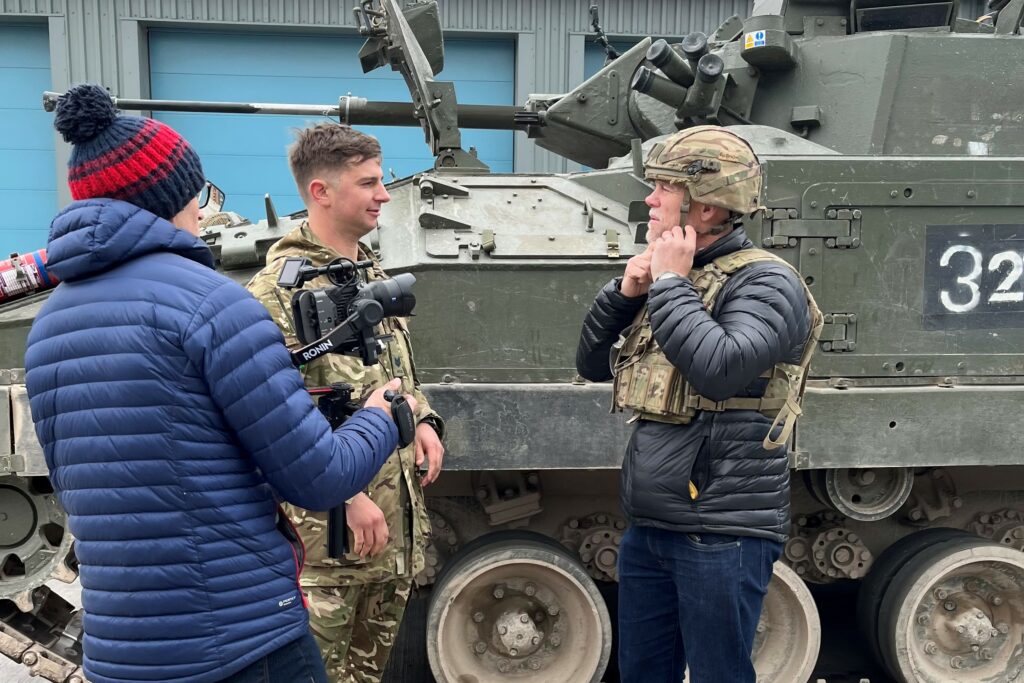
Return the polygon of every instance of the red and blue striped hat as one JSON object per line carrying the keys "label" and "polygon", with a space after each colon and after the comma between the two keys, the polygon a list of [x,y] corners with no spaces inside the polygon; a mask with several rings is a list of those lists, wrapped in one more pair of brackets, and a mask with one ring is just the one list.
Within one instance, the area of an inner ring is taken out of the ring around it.
{"label": "red and blue striped hat", "polygon": [[72,88],[58,99],[54,124],[65,140],[73,145],[69,163],[68,181],[72,197],[77,200],[100,197],[124,200],[168,220],[184,209],[203,187],[205,179],[199,158],[188,142],[169,126],[153,119],[119,114],[106,90],[99,85],[83,84]]}

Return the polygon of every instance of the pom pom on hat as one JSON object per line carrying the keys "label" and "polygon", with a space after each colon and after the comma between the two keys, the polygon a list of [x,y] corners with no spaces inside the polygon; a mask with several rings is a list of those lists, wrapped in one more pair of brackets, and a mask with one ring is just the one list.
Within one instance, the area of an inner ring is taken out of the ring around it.
{"label": "pom pom on hat", "polygon": [[92,84],[85,84],[74,87],[57,99],[54,126],[67,143],[78,144],[91,140],[113,123],[118,113],[108,92],[100,86]]}
{"label": "pom pom on hat", "polygon": [[69,161],[68,181],[72,196],[75,200],[102,197],[126,201],[168,220],[184,209],[203,187],[205,179],[199,158],[188,142],[169,126],[154,119],[132,116],[119,115],[107,91],[98,85],[86,84],[74,87],[58,99],[54,126],[73,147]]}

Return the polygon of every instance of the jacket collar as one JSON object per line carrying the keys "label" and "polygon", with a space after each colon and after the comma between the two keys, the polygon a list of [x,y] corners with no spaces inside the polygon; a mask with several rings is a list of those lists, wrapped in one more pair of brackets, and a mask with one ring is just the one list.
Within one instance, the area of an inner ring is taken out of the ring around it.
{"label": "jacket collar", "polygon": [[172,252],[213,269],[214,259],[207,245],[200,239],[142,208],[120,200],[101,198],[74,201],[52,220],[47,247],[47,268],[63,281],[73,281],[88,277],[148,254],[158,252]]}
{"label": "jacket collar", "polygon": [[718,240],[702,251],[698,252],[695,256],[693,264],[695,268],[703,267],[715,259],[741,249],[753,248],[754,244],[750,241],[742,227],[735,227],[731,232]]}

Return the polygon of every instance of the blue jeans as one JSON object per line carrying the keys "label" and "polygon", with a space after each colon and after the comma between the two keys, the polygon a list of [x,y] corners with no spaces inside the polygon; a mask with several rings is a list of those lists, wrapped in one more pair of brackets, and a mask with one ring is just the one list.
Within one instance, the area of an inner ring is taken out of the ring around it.
{"label": "blue jeans", "polygon": [[633,525],[626,532],[621,543],[619,561],[619,668],[622,683],[680,683],[688,665],[691,683],[754,683],[756,678],[751,659],[754,637],[774,562],[781,556],[782,543],[765,539],[706,533],[694,534]]}
{"label": "blue jeans", "polygon": [[318,646],[312,635],[308,633],[274,651],[240,671],[224,679],[219,683],[327,683],[327,677]]}

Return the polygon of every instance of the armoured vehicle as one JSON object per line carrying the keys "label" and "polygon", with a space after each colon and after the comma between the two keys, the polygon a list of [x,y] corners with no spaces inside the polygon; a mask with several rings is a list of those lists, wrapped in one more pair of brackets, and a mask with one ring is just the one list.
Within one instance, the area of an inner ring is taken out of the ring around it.
{"label": "armoured vehicle", "polygon": [[[794,524],[767,598],[753,654],[760,681],[804,681],[814,672],[822,631],[808,585],[860,581],[856,618],[872,653],[896,681],[1014,681],[1024,667],[1024,481],[1017,420],[1024,406],[1024,103],[1021,86],[1023,0],[998,1],[986,21],[960,20],[956,0],[763,0],[747,18],[731,17],[712,36],[694,33],[677,45],[646,38],[567,94],[533,96],[517,109],[459,106],[451,84],[437,79],[444,61],[435,5],[383,0],[359,8],[368,41],[360,55],[366,69],[389,65],[403,72],[413,104],[369,103],[349,96],[325,107],[119,101],[121,108],[326,114],[347,122],[420,125],[437,158],[434,168],[395,182],[372,241],[390,272],[415,272],[419,305],[414,325],[418,373],[434,405],[450,419],[445,476],[427,492],[434,532],[428,567],[416,582],[432,595],[423,625],[430,668],[438,681],[599,681],[611,657],[612,623],[600,589],[616,579],[617,547],[625,526],[617,504],[618,468],[629,427],[608,413],[610,389],[581,382],[572,367],[580,321],[597,290],[643,245],[646,215],[642,159],[653,143],[680,127],[709,122],[728,125],[751,143],[765,165],[765,212],[746,223],[751,237],[798,267],[827,318],[791,451]],[[25,334],[45,292],[0,305],[0,390],[10,411],[0,411],[0,513],[0,650],[52,681],[82,681],[76,611],[43,584],[75,577],[73,547],[31,428],[21,367]],[[459,125],[524,129],[539,145],[593,169],[577,173],[542,175],[494,174],[460,146]],[[225,272],[243,283],[301,214],[279,218],[268,200],[268,215],[257,223],[224,211],[209,219],[203,234]]]}

